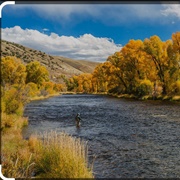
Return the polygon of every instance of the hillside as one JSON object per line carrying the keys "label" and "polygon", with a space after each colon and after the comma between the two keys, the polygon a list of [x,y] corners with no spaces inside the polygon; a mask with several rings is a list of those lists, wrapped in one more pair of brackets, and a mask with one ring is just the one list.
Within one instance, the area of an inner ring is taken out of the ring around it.
{"label": "hillside", "polygon": [[69,78],[70,77],[74,75],[78,75],[82,73],[92,73],[94,69],[99,63],[95,62],[88,61],[82,60],[74,60],[69,58],[58,56],[49,55],[44,52],[26,47],[19,44],[14,43],[3,40],[1,40],[1,57],[6,56],[15,56],[21,59],[25,64],[35,60],[37,60],[49,70],[51,79],[56,82],[61,82],[60,75],[64,75]]}

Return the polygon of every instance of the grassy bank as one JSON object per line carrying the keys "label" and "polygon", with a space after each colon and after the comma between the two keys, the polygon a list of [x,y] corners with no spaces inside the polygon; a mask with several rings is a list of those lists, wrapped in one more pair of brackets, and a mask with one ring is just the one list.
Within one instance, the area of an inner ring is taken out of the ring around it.
{"label": "grassy bank", "polygon": [[61,94],[86,94],[101,95],[107,95],[119,98],[131,99],[144,100],[155,100],[170,101],[178,101],[176,102],[180,101],[180,95],[177,95],[171,96],[166,95],[162,96],[164,95],[159,95],[155,97],[154,97],[151,95],[146,95],[141,97],[131,94],[117,94],[115,93],[101,92],[86,93],[80,92],[66,92]]}
{"label": "grassy bank", "polygon": [[108,93],[108,95],[113,96],[119,98],[135,99],[146,100],[157,100],[172,101],[180,101],[180,96],[176,95],[177,96],[169,96],[165,95],[165,96],[160,95],[156,97],[155,97],[148,95],[140,97],[134,95],[126,94],[120,94],[120,95],[118,94]]}
{"label": "grassy bank", "polygon": [[64,133],[59,134],[53,131],[51,132],[37,135],[33,135],[27,140],[23,139],[21,131],[23,127],[28,125],[28,119],[26,118],[15,115],[9,115],[2,113],[2,125],[1,129],[2,139],[2,155],[1,153],[2,161],[2,173],[5,177],[24,178],[29,178],[33,176],[38,178],[42,178],[46,177],[51,178],[93,178],[92,169],[88,168],[87,143],[83,141],[78,138],[74,138]]}
{"label": "grassy bank", "polygon": [[41,100],[45,99],[56,96],[60,96],[62,94],[58,93],[52,93],[54,94],[50,94],[43,96],[44,95],[31,97],[30,96],[29,101],[37,100]]}
{"label": "grassy bank", "polygon": [[35,169],[37,176],[35,177],[46,178],[44,177],[53,178],[92,178],[92,170],[88,168],[87,167],[88,162],[87,157],[88,159],[87,150],[87,146],[86,142],[81,141],[79,138],[73,138],[65,133],[61,133],[59,134],[53,131],[50,131],[52,132],[41,134],[43,135],[37,136],[31,136],[29,140],[29,144],[31,151],[33,151],[36,158],[35,162],[36,166],[36,171]]}

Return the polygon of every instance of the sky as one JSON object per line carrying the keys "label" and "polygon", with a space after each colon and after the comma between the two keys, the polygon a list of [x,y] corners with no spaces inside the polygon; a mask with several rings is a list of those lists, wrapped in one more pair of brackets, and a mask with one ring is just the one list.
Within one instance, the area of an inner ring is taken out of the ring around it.
{"label": "sky", "polygon": [[115,4],[107,3],[103,4],[91,3],[83,3],[66,4],[55,2],[55,4],[51,4],[52,1],[44,1],[44,4],[35,4],[35,2],[28,4],[21,4],[7,5],[2,9],[1,28],[1,39],[13,42],[45,52],[51,55],[56,55],[81,60],[85,60],[103,62],[111,55],[118,51],[130,41],[131,39],[144,41],[145,38],[149,38],[154,35],[158,35],[162,41],[170,40],[173,33],[180,31],[180,4],[172,2],[168,4],[163,2],[154,4],[145,2],[131,4],[131,3],[124,4],[117,1]]}

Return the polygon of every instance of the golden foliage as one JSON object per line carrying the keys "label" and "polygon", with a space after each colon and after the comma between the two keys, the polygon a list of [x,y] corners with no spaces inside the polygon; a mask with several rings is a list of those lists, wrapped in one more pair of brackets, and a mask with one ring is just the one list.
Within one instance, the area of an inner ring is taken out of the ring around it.
{"label": "golden foliage", "polygon": [[6,57],[2,57],[1,60],[1,71],[2,85],[8,84],[12,85],[13,84],[23,84],[25,83],[26,73],[26,68],[24,64],[22,64],[21,60],[15,57],[8,56]]}
{"label": "golden foliage", "polygon": [[130,40],[120,51],[115,53],[108,57],[106,62],[102,63],[97,66],[89,79],[87,88],[84,87],[84,83],[82,75],[71,78],[68,82],[69,90],[77,90],[81,92],[108,92],[118,94],[132,94],[138,96],[153,94],[157,95],[161,93],[164,95],[169,94],[174,95],[179,93],[179,87],[177,83],[180,79],[180,32],[175,32],[177,33],[172,34],[172,39],[164,42],[157,36],[155,35],[149,38],[150,39],[146,38],[143,43],[141,40]]}
{"label": "golden foliage", "polygon": [[32,82],[38,85],[39,86],[44,82],[50,81],[49,80],[49,74],[48,70],[37,61],[33,61],[29,63],[28,63],[26,67],[27,76],[26,79],[26,83]]}

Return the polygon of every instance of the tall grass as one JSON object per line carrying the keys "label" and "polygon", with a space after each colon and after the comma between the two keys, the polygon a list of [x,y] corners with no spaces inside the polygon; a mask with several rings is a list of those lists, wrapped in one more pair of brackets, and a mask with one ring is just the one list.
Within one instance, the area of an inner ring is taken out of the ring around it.
{"label": "tall grass", "polygon": [[2,169],[2,173],[5,177],[24,178],[31,178],[33,174],[33,176],[39,178],[93,178],[92,169],[88,167],[88,151],[87,142],[83,141],[79,138],[75,138],[65,133],[58,133],[55,131],[48,132],[37,135],[33,135],[27,140],[23,139],[21,131],[24,126],[28,124],[27,118],[25,118],[15,115],[7,115],[2,112],[2,129],[1,127],[2,135],[1,143],[2,147],[1,151]]}
{"label": "tall grass", "polygon": [[36,158],[35,162],[36,164],[36,169],[37,177],[43,178],[47,177],[52,178],[93,178],[92,171],[93,170],[87,167],[88,163],[88,152],[87,143],[83,141],[78,138],[70,137],[72,136],[65,134],[67,133],[59,133],[59,135],[56,131],[52,131],[48,133],[44,133],[38,136],[31,136],[29,140],[29,145],[31,149],[35,154]]}
{"label": "tall grass", "polygon": [[17,114],[8,115],[2,112],[1,116],[2,120],[1,121],[1,136],[2,134],[1,141],[1,152],[2,170],[2,174],[6,177],[26,178],[31,177],[31,176],[33,169],[33,165],[32,154],[29,150],[28,144],[26,140],[23,139],[21,132],[22,127],[26,126],[28,123],[27,118],[22,117],[15,115]]}

